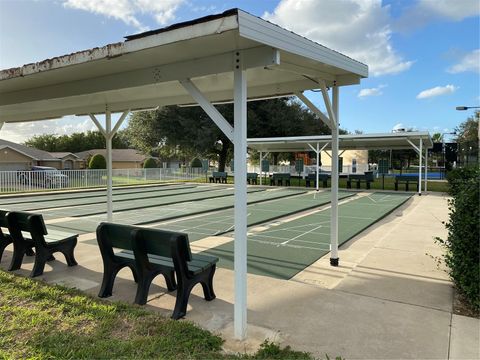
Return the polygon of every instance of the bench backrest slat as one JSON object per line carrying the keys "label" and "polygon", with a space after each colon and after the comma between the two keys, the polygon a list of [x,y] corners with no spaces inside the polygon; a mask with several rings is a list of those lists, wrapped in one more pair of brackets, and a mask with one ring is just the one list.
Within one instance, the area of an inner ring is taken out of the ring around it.
{"label": "bench backrest slat", "polygon": [[107,248],[116,248],[128,250],[133,250],[131,242],[131,231],[136,228],[129,225],[125,225],[109,223],[101,223],[97,229],[97,238],[99,241],[99,246],[101,241]]}
{"label": "bench backrest slat", "polygon": [[185,254],[185,261],[191,261],[192,257],[191,249],[190,248],[187,234],[162,230],[146,228],[137,228],[134,232],[135,241],[143,241],[144,250],[149,254],[167,257],[173,257],[172,242],[177,241],[178,242],[179,250],[182,254]]}
{"label": "bench backrest slat", "polygon": [[[28,212],[18,211],[13,211],[8,213],[7,218],[8,223],[10,224],[9,218],[14,218],[15,225],[17,230],[27,232],[38,231],[42,235],[47,235],[48,233],[42,215]],[[35,225],[35,229],[32,228],[33,223]]]}

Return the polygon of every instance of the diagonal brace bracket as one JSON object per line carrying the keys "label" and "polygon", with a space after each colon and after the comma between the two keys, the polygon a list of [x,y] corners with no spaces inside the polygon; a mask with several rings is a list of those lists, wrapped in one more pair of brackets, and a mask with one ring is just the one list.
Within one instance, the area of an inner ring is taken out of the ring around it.
{"label": "diagonal brace bracket", "polygon": [[209,116],[225,135],[233,144],[234,140],[234,129],[232,126],[202,93],[195,85],[190,79],[179,80],[181,84],[192,97],[202,108]]}

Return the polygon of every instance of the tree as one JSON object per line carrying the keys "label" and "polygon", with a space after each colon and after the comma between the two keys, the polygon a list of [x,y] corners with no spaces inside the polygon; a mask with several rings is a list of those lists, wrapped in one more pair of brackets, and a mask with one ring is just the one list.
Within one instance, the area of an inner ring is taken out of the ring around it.
{"label": "tree", "polygon": [[[209,158],[218,157],[219,171],[223,171],[227,162],[231,160],[233,145],[200,107],[188,107],[168,106],[154,112],[138,112],[133,115],[126,130],[126,135],[130,144],[145,152],[163,157],[186,157],[201,156]],[[317,116],[299,103],[288,98],[281,98],[249,102],[247,106],[248,132],[247,137],[271,137],[305,135],[318,135],[331,133],[328,127],[319,120]],[[217,110],[222,114],[229,123],[233,125],[233,104],[216,105]],[[290,154],[275,154],[274,163],[280,157],[289,158]]]}
{"label": "tree", "polygon": [[[25,145],[49,152],[70,152],[74,153],[94,149],[104,149],[106,145],[105,137],[99,131],[86,131],[88,132],[73,133],[69,135],[61,135],[61,136],[50,134],[36,135],[25,142]],[[124,131],[119,131],[112,141],[112,148],[117,149],[128,148],[129,146],[127,139],[124,135]]]}
{"label": "tree", "polygon": [[443,141],[443,135],[440,133],[435,133],[432,135],[432,139],[433,143],[442,143]]}
{"label": "tree", "polygon": [[104,156],[100,154],[96,154],[92,156],[88,164],[89,169],[106,169],[106,161]]}
{"label": "tree", "polygon": [[477,158],[473,161],[478,164],[479,155],[479,145],[478,130],[480,118],[480,111],[476,111],[474,116],[469,117],[456,128],[455,131],[457,135],[456,140],[458,148],[458,152],[459,158],[462,161],[466,160],[466,164],[468,164],[470,158]]}

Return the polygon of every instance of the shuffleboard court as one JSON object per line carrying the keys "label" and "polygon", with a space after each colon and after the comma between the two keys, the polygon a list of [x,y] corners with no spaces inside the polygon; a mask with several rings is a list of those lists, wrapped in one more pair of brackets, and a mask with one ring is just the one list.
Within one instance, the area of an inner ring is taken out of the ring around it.
{"label": "shuffleboard court", "polygon": [[[173,204],[192,201],[197,201],[210,198],[218,198],[228,196],[233,196],[234,192],[233,187],[223,188],[225,187],[220,188],[210,191],[195,193],[181,193],[175,196],[134,199],[113,204],[114,206],[114,211],[138,210],[150,207]],[[45,217],[50,219],[69,216],[74,217],[82,217],[90,215],[105,214],[106,210],[106,203],[99,204],[85,205],[71,207],[69,206],[62,208],[46,209],[42,213]],[[265,191],[262,189],[252,189],[247,190],[250,192]]]}
{"label": "shuffleboard court", "polygon": [[[107,193],[105,189],[86,189],[78,191],[57,192],[37,193],[18,196],[19,195],[9,195],[5,197],[0,197],[0,206],[3,206],[11,204],[31,204],[70,199],[75,199],[94,198],[101,197],[105,198]],[[131,194],[155,191],[171,190],[177,188],[188,188],[202,186],[199,184],[160,184],[153,186],[129,186],[121,188],[117,187],[113,189],[113,196],[124,194]]]}
{"label": "shuffleboard court", "polygon": [[[323,192],[305,194],[293,197],[283,198],[262,203],[250,204],[247,209],[247,225],[252,226],[264,223],[307,210],[317,208],[330,202],[331,198],[331,194],[328,190]],[[193,218],[180,220],[165,224],[159,224],[154,227],[165,230],[176,231],[187,233],[191,242],[199,240],[211,236],[217,236],[234,230],[234,212],[232,208],[226,211],[207,214]],[[340,199],[355,195],[354,193],[348,192],[339,192]]]}
{"label": "shuffleboard court", "polygon": [[[179,187],[155,189],[149,191],[115,194],[113,196],[114,208],[117,203],[135,200],[146,199],[151,199],[163,197],[175,196],[181,194],[188,194],[199,193],[222,190],[222,188],[211,186],[194,186],[190,187]],[[98,204],[106,205],[106,196],[99,196],[95,197],[87,197],[67,199],[53,200],[42,202],[36,202],[31,204],[27,203],[19,204],[12,204],[5,206],[10,210],[36,211],[36,210],[60,208],[61,207],[73,207]]]}
{"label": "shuffleboard court", "polygon": [[[271,228],[248,236],[248,272],[281,279],[289,279],[328,253],[330,241],[330,209],[328,209],[287,222]],[[339,245],[343,244],[388,214],[408,200],[412,196],[408,194],[396,194],[375,193],[354,199],[339,206]],[[220,258],[218,266],[233,270],[234,244],[232,240],[230,242],[203,252]]]}
{"label": "shuffleboard court", "polygon": [[[139,225],[157,222],[223,209],[228,209],[234,207],[234,198],[232,196],[218,198],[206,199],[198,201],[193,201],[146,208],[133,211],[120,211],[114,213],[114,221],[122,224]],[[105,214],[89,216],[54,223],[54,227],[72,230],[82,233],[93,232],[101,221],[105,221]],[[278,189],[262,191],[249,192],[247,199],[249,204],[263,202],[279,198],[284,198],[306,193],[306,190],[288,189]]]}

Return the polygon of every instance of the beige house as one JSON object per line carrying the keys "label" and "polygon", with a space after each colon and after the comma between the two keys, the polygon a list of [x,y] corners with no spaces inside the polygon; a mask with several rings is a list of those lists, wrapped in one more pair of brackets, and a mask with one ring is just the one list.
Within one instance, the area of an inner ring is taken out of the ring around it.
{"label": "beige house", "polygon": [[76,169],[81,168],[82,161],[72,153],[52,153],[23,145],[0,139],[0,171],[31,170],[32,166],[44,166],[53,167],[57,169]]}
{"label": "beige house", "polygon": [[[339,169],[340,172],[350,173],[355,172],[362,173],[368,170],[368,150],[348,150],[344,151],[340,151],[340,156],[343,160],[343,169]],[[323,151],[321,154],[321,159],[322,167],[331,168],[331,151]],[[354,168],[357,171],[353,171]]]}
{"label": "beige house", "polygon": [[[125,169],[142,168],[144,161],[149,157],[141,154],[138,150],[132,149],[112,149],[112,169]],[[85,151],[75,154],[79,159],[84,160],[85,166],[89,165],[87,163],[92,156],[96,154],[100,154],[106,158],[106,149],[93,149],[91,150]]]}

